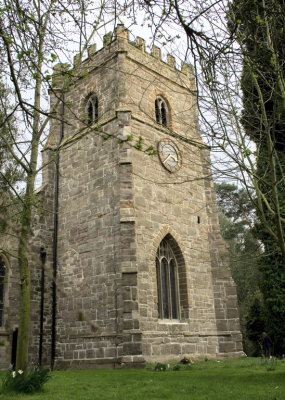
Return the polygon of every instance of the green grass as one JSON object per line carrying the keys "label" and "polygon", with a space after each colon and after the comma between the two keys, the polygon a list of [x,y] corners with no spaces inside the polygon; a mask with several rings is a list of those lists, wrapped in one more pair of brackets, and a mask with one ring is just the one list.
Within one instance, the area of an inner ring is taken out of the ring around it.
{"label": "green grass", "polygon": [[112,400],[157,400],[161,399],[180,400],[285,400],[285,362],[279,361],[265,363],[258,359],[253,359],[228,360],[219,362],[213,361],[208,361],[196,363],[190,368],[180,371],[174,371],[154,372],[151,366],[144,370],[118,370],[58,371],[52,372],[52,379],[46,384],[43,393],[31,395],[14,395],[0,394],[0,400]]}

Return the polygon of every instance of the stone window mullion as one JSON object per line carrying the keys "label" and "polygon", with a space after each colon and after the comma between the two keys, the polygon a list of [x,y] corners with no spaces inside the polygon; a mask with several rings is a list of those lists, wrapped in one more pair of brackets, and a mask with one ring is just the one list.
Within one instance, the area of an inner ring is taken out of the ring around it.
{"label": "stone window mullion", "polygon": [[169,312],[169,316],[173,317],[172,297],[172,295],[171,291],[172,285],[170,273],[170,263],[168,258],[167,263],[167,272],[168,286],[168,290],[167,292],[168,296]]}

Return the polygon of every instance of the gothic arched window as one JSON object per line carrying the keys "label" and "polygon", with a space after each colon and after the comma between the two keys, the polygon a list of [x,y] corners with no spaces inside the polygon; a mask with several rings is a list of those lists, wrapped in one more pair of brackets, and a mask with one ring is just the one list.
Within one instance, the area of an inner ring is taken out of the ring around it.
{"label": "gothic arched window", "polygon": [[6,270],[6,266],[4,261],[0,255],[0,327],[3,326],[4,320],[4,294],[5,284]]}
{"label": "gothic arched window", "polygon": [[166,236],[161,242],[156,255],[157,287],[158,285],[158,304],[159,318],[168,319],[179,319],[179,293],[178,270],[178,266],[173,247],[171,246],[171,242]]}
{"label": "gothic arched window", "polygon": [[168,126],[169,124],[169,110],[165,101],[160,97],[158,97],[155,101],[155,108],[156,122],[164,126]]}
{"label": "gothic arched window", "polygon": [[98,119],[98,108],[99,106],[98,101],[98,97],[94,94],[93,94],[88,98],[87,103],[86,109],[87,113],[87,122],[89,125],[95,123]]}

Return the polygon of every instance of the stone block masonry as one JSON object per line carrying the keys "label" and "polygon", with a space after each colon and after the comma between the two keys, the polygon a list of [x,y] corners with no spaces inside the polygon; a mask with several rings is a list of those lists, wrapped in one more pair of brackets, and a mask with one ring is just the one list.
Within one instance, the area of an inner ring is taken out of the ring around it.
{"label": "stone block masonry", "polygon": [[[49,213],[57,215],[58,221],[55,240],[53,219],[47,216],[39,234],[48,249],[48,263],[52,258],[57,270],[55,350],[54,363],[57,368],[85,368],[142,367],[146,361],[176,361],[184,357],[229,357],[242,355],[241,338],[237,311],[235,287],[229,272],[227,254],[219,229],[215,195],[209,167],[209,150],[199,136],[195,81],[192,67],[186,64],[179,70],[173,57],[168,55],[167,62],[162,61],[160,49],[154,46],[150,54],[146,52],[144,39],[138,37],[134,43],[129,41],[127,30],[119,24],[114,35],[106,35],[103,48],[97,51],[93,44],[89,49],[87,58],[83,60],[77,55],[72,70],[67,73],[67,65],[57,65],[54,70],[51,103],[60,118],[52,121],[50,133],[44,154],[46,161],[50,161],[44,172],[44,187],[55,201],[50,204]],[[46,334],[52,330],[49,315],[53,302],[50,290],[45,297]],[[59,161],[56,169],[52,157],[60,145]],[[43,359],[48,360],[49,350],[46,345],[43,349]],[[31,348],[33,356],[37,354],[36,339]],[[162,141],[166,142],[164,153],[159,153]],[[33,328],[37,339],[37,322],[35,317]],[[56,247],[56,256],[50,253]],[[92,95],[96,102],[89,103]],[[34,299],[39,302],[40,293]]]}

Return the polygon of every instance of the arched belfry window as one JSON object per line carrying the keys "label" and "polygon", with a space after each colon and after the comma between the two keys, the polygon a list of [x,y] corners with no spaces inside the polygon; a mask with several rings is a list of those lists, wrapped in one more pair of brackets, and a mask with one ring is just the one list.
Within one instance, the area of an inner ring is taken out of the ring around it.
{"label": "arched belfry window", "polygon": [[98,97],[94,94],[88,97],[86,109],[87,113],[87,122],[89,125],[95,123],[98,119],[99,114],[98,113],[98,108],[99,106],[98,101]]}
{"label": "arched belfry window", "polygon": [[6,266],[4,261],[2,257],[0,255],[0,327],[2,327],[4,322],[4,302],[5,286],[6,270]]}
{"label": "arched belfry window", "polygon": [[155,101],[155,108],[156,122],[164,126],[169,126],[169,121],[170,117],[169,112],[169,108],[168,108],[166,103],[165,100],[160,97],[157,97]]}
{"label": "arched belfry window", "polygon": [[179,298],[178,265],[174,250],[171,244],[171,240],[166,236],[161,242],[157,251],[156,258],[157,283],[158,291],[158,304],[159,318],[168,319],[176,319],[180,318],[179,311],[180,306],[179,303]]}

